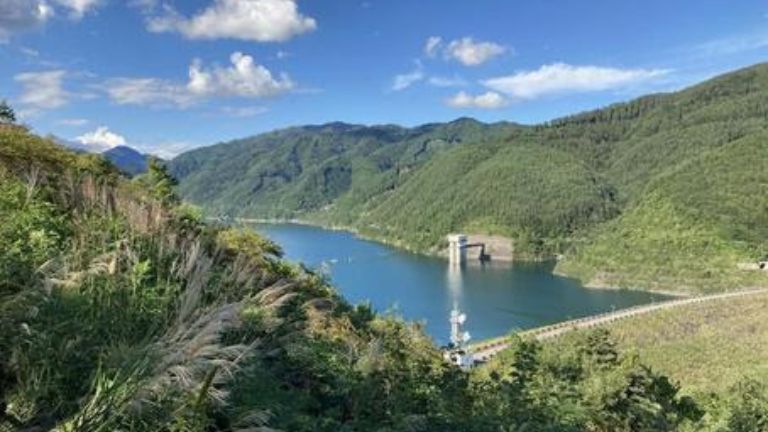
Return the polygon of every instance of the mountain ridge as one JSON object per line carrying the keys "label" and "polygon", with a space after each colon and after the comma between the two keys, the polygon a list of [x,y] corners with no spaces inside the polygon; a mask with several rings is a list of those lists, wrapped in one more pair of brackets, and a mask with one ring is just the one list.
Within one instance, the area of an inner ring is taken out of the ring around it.
{"label": "mountain ridge", "polygon": [[[743,163],[744,176],[728,176],[729,160],[743,160],[739,140],[762,136],[768,116],[768,65],[761,64],[732,72],[676,92],[655,94],[531,126],[506,123],[486,124],[469,118],[408,128],[367,126],[353,128],[340,122],[306,128],[295,127],[182,154],[171,162],[171,171],[179,177],[181,195],[212,213],[246,217],[289,218],[354,229],[364,235],[424,252],[439,253],[446,233],[458,231],[509,236],[514,242],[518,259],[543,259],[559,253],[565,255],[557,270],[588,281],[600,279],[602,285],[647,289],[698,291],[767,283],[764,278],[735,271],[738,261],[755,261],[768,252],[768,244],[752,234],[744,244],[723,226],[729,222],[720,217],[696,234],[717,236],[685,243],[690,234],[682,226],[703,226],[701,220],[721,212],[701,189],[711,174],[699,170],[670,183],[659,180],[707,152],[718,152],[720,159],[708,168],[726,180],[722,186],[736,191],[725,198],[748,209],[740,228],[755,233],[764,220],[756,196],[742,191],[768,190],[768,181],[760,173],[768,170],[765,140],[754,138],[750,150],[756,154]],[[660,263],[650,258],[662,244],[635,236],[634,243],[612,241],[625,249],[599,246],[607,231],[626,232],[616,224],[640,224],[635,230],[655,232],[673,244],[686,244],[693,249]],[[708,269],[688,263],[697,256],[718,266]],[[648,257],[647,262],[636,262],[631,254]],[[650,214],[670,216],[662,221],[649,218]],[[740,247],[709,248],[719,243]],[[674,273],[687,266],[696,269],[690,272]],[[685,202],[682,212],[673,208]]]}

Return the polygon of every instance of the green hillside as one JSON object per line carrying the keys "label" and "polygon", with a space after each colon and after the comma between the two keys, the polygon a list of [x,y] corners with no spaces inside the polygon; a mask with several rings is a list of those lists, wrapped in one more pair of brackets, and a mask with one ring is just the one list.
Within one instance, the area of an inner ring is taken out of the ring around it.
{"label": "green hillside", "polygon": [[758,65],[710,80],[680,92],[650,96],[534,126],[486,125],[466,119],[446,124],[407,129],[392,126],[364,127],[337,124],[291,129],[189,152],[172,161],[172,171],[180,178],[182,195],[214,214],[226,213],[238,216],[292,218],[356,229],[365,235],[430,253],[441,249],[445,234],[456,231],[511,236],[518,259],[547,258],[560,253],[566,257],[556,271],[579,277],[593,285],[699,292],[768,284],[767,275],[740,271],[737,264],[754,262],[768,254],[765,229],[767,180],[768,66]]}
{"label": "green hillside", "polygon": [[518,127],[510,124],[485,125],[470,119],[461,119],[448,124],[426,125],[412,129],[390,126],[367,127],[340,123],[287,129],[233,142],[191,151],[174,159],[171,165],[172,173],[181,181],[180,190],[185,198],[205,206],[210,212],[259,217],[301,217],[339,201],[346,210],[338,214],[358,214],[365,203],[384,192],[393,189],[433,155],[446,149],[466,143],[492,142],[505,138]]}
{"label": "green hillside", "polygon": [[768,252],[768,133],[760,133],[739,139],[715,150],[705,151],[654,179],[647,187],[646,193],[617,219],[599,228],[585,244],[572,250],[570,256],[559,265],[559,270],[567,274],[576,275],[593,285],[663,288],[671,286],[688,291],[713,291],[728,287],[766,285],[765,275],[761,272],[737,271],[739,264],[752,262]]}
{"label": "green hillside", "polygon": [[[645,315],[621,320],[605,326],[620,349],[634,351],[655,368],[680,380],[684,393],[704,395],[714,393],[735,386],[745,375],[764,382],[768,375],[768,294],[760,293],[741,297],[711,301],[658,311]],[[584,332],[579,331],[545,343],[566,350],[566,346],[580,339]]]}
{"label": "green hillside", "polygon": [[560,244],[547,242],[565,241],[573,231],[613,217],[617,211],[611,186],[593,172],[563,151],[517,142],[513,144],[479,145],[465,145],[435,157],[394,192],[382,195],[372,209],[360,217],[358,224],[363,231],[425,249],[440,243],[446,233],[458,230],[506,235],[516,239],[516,250],[539,256],[561,248]]}
{"label": "green hillside", "polygon": [[[101,156],[78,155],[18,128],[5,126],[0,129],[0,303],[0,431],[98,432],[103,431],[227,432],[264,431],[478,431],[522,430],[577,431],[697,430],[704,416],[699,401],[681,395],[671,379],[628,357],[609,362],[587,353],[601,349],[603,340],[581,342],[555,363],[535,344],[520,340],[510,354],[511,366],[490,375],[481,369],[469,374],[447,363],[420,326],[377,314],[366,305],[350,306],[324,279],[281,259],[280,247],[248,230],[204,224],[196,210],[179,202],[172,179],[162,165],[152,162],[147,173],[129,181]],[[729,422],[751,421],[751,413],[718,415]],[[736,402],[716,406],[736,410],[749,406]]]}

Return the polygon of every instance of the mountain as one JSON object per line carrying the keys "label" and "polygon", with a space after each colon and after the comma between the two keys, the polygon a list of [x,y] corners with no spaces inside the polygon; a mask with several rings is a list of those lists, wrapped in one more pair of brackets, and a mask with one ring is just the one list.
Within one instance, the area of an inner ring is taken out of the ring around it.
{"label": "mountain", "polygon": [[151,155],[143,154],[132,148],[127,146],[117,146],[102,152],[96,151],[94,147],[75,141],[67,140],[50,134],[47,138],[59,145],[78,153],[88,153],[101,154],[126,174],[133,176],[146,172],[150,156]]}
{"label": "mountain", "polygon": [[323,277],[282,259],[280,247],[250,230],[209,224],[175,198],[165,166],[153,165],[145,176],[130,181],[98,155],[72,152],[18,128],[0,128],[0,431],[267,431],[324,432],[347,431],[578,431],[659,430],[704,430],[708,423],[719,425],[760,418],[738,401],[768,397],[768,392],[720,392],[696,399],[681,392],[675,378],[650,370],[633,352],[621,353],[604,333],[594,333],[566,347],[551,348],[515,335],[493,369],[462,370],[451,363],[418,324],[409,323],[391,314],[380,315],[367,304],[351,305]]}
{"label": "mountain", "polygon": [[533,126],[504,123],[488,125],[469,119],[412,128],[335,124],[287,129],[189,152],[172,160],[171,170],[179,179],[182,196],[211,212],[250,217],[297,218],[322,224],[350,227],[368,236],[422,251],[438,252],[447,233],[457,231],[511,237],[518,258],[543,258],[562,253],[556,272],[580,278],[588,285],[697,292],[768,284],[767,274],[739,269],[768,255],[768,210],[765,199],[768,186],[768,66],[761,64],[724,75],[675,93],[657,94]]}
{"label": "mountain", "polygon": [[139,152],[131,147],[123,146],[117,146],[106,151],[101,154],[114,164],[122,171],[130,176],[134,176],[146,172],[150,156]]}
{"label": "mountain", "polygon": [[317,211],[331,205],[345,209],[335,213],[340,216],[358,214],[369,200],[395,188],[433,156],[447,149],[469,143],[488,143],[503,139],[520,127],[506,123],[486,125],[471,119],[460,119],[449,124],[431,124],[411,129],[388,125],[370,127],[340,123],[292,128],[188,152],[174,159],[170,165],[174,175],[182,181],[180,190],[185,197],[217,213],[230,213],[242,216],[293,217]]}

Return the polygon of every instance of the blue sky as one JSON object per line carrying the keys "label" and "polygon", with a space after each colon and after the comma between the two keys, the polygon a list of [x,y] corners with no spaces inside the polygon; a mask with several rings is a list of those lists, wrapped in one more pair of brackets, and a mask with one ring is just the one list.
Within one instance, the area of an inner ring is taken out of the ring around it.
{"label": "blue sky", "polygon": [[530,2],[499,0],[0,0],[0,97],[11,101],[26,123],[42,134],[52,134],[102,150],[123,143],[167,157],[186,149],[250,135],[285,126],[335,121],[413,125],[470,116],[486,121],[539,122],[652,92],[674,90],[726,71],[764,61],[768,52],[768,5],[765,1],[701,0],[676,1],[556,0]]}

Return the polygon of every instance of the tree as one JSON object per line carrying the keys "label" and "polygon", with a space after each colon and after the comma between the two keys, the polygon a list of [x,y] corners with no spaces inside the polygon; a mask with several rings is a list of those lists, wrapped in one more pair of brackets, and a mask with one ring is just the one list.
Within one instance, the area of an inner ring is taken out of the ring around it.
{"label": "tree", "polygon": [[155,158],[151,158],[148,165],[148,170],[142,179],[148,186],[153,196],[164,204],[169,206],[177,204],[181,201],[174,191],[178,183],[174,177],[168,172],[167,166]]}
{"label": "tree", "polygon": [[617,350],[615,341],[611,339],[609,331],[603,328],[598,328],[588,333],[585,340],[580,343],[578,347],[578,351],[585,359],[599,368],[605,369],[615,367],[619,362],[619,355]]}
{"label": "tree", "polygon": [[0,103],[0,124],[4,125],[9,124],[15,124],[17,119],[16,120],[16,115],[14,111],[8,103],[3,99]]}

